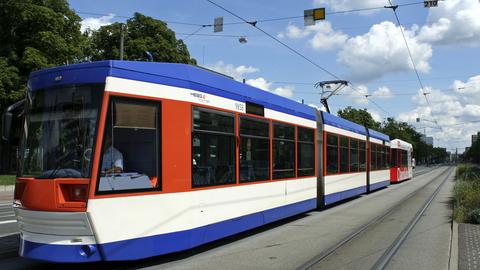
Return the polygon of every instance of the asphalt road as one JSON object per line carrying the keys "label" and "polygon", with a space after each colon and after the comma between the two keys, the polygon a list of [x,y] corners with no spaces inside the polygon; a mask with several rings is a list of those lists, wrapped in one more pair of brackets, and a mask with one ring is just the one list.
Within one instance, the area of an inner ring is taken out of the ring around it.
{"label": "asphalt road", "polygon": [[[360,226],[367,223],[433,179],[442,177],[445,171],[445,167],[431,169],[418,167],[415,171],[418,176],[411,180],[394,185],[365,196],[361,196],[333,207],[319,211],[314,211],[304,214],[232,237],[215,242],[189,251],[132,262],[101,263],[73,265],[51,264],[32,261],[17,257],[0,259],[0,269],[7,269],[76,269],[226,269],[295,269],[303,265],[323,251],[328,249],[337,243],[341,239],[355,231]],[[416,241],[404,242],[413,248],[409,251],[415,253],[414,248],[425,249],[435,244],[442,253],[431,252],[427,255],[437,262],[436,256],[445,256],[445,245],[449,245],[449,241],[443,239],[450,238],[449,231],[444,229],[445,221],[449,219],[448,211],[437,206],[445,203],[445,198],[449,196],[450,190],[445,190],[440,200],[434,203],[436,208],[432,207],[431,215],[436,217],[435,221],[421,225],[414,235],[424,235],[427,240],[434,236],[423,232],[429,228],[440,228],[435,237],[441,236],[441,240],[430,242],[424,241],[425,245],[421,247]],[[391,227],[385,226],[383,231],[379,230],[375,233],[377,241],[367,237],[366,245],[359,245],[351,251],[358,256],[352,255],[351,259],[354,263],[334,264],[338,261],[329,262],[339,267],[325,267],[331,264],[323,264],[315,268],[335,268],[346,269],[350,268],[361,269],[359,261],[355,261],[361,252],[360,261],[368,258],[367,247],[375,249],[375,243],[381,242],[383,238],[390,239],[385,235],[397,234],[400,229],[395,227],[395,223],[392,219]],[[7,234],[17,231],[15,222],[0,224],[0,234]],[[406,207],[413,211],[421,200],[419,197],[416,204],[413,199]],[[8,216],[12,209],[6,206],[4,212]],[[398,261],[395,268],[402,268],[402,262]],[[384,247],[379,245],[377,252],[383,252]],[[4,220],[13,220],[12,216]],[[399,220],[403,215],[399,213]]]}
{"label": "asphalt road", "polygon": [[16,225],[16,221],[12,207],[13,191],[0,191],[0,237],[6,235],[18,232],[17,226]]}

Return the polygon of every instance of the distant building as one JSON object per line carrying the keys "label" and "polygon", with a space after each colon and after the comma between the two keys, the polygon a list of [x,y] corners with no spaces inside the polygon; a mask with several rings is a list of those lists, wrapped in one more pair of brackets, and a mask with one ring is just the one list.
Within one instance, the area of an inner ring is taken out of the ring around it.
{"label": "distant building", "polygon": [[433,146],[433,137],[429,136],[425,137],[425,135],[422,135],[420,138],[421,141],[429,145]]}
{"label": "distant building", "polygon": [[472,145],[477,141],[480,136],[480,132],[477,132],[477,134],[473,134],[471,139],[472,139],[471,143]]}
{"label": "distant building", "polygon": [[422,141],[427,144],[431,146],[433,146],[434,142],[434,138],[430,136],[424,137],[426,136],[422,135],[421,138]]}
{"label": "distant building", "polygon": [[430,136],[427,136],[426,139],[426,143],[429,145],[433,146],[434,142],[434,138]]}

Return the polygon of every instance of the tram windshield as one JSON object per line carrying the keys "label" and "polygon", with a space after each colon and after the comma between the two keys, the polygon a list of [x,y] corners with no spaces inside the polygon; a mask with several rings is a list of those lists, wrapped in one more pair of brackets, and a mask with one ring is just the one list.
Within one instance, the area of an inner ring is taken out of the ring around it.
{"label": "tram windshield", "polygon": [[18,176],[50,179],[55,178],[90,178],[94,144],[103,90],[102,85],[71,85],[64,87],[58,87],[33,91],[28,91],[25,124],[20,155]]}

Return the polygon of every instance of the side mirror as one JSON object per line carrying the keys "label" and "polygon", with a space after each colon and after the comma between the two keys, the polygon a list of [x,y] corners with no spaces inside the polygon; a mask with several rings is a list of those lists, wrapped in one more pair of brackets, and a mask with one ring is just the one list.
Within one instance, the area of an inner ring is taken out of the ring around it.
{"label": "side mirror", "polygon": [[21,122],[24,111],[26,100],[24,99],[19,101],[8,107],[2,116],[2,133],[1,135],[2,139],[9,143],[15,143],[16,140],[19,140],[19,130],[21,127]]}
{"label": "side mirror", "polygon": [[8,112],[5,112],[2,116],[2,139],[8,142],[10,141],[12,136],[11,135],[12,121],[13,117],[12,113]]}

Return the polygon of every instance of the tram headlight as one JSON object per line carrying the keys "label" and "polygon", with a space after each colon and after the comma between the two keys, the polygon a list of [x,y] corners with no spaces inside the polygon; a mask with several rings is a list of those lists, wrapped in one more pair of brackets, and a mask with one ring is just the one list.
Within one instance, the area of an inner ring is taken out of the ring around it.
{"label": "tram headlight", "polygon": [[71,195],[70,200],[73,201],[86,201],[87,199],[87,185],[71,185]]}
{"label": "tram headlight", "polygon": [[61,196],[62,200],[60,201],[69,202],[86,202],[87,200],[87,191],[88,185],[84,184],[60,184]]}

